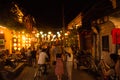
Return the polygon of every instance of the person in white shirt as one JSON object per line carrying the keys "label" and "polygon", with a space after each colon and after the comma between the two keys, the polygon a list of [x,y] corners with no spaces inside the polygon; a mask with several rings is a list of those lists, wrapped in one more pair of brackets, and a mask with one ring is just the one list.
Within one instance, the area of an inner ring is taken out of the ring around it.
{"label": "person in white shirt", "polygon": [[41,49],[43,50],[39,53],[38,62],[38,64],[46,64],[46,58],[48,58],[48,56],[45,51],[45,49]]}
{"label": "person in white shirt", "polygon": [[70,46],[68,46],[64,48],[67,58],[66,63],[66,67],[68,78],[68,80],[72,80],[72,74],[73,62],[73,52]]}
{"label": "person in white shirt", "polygon": [[47,77],[44,77],[47,75],[47,71],[46,60],[48,57],[47,52],[46,54],[46,49],[44,47],[40,53],[39,52],[38,61],[38,69],[43,69],[42,72],[43,70],[42,74],[43,76],[43,80]]}

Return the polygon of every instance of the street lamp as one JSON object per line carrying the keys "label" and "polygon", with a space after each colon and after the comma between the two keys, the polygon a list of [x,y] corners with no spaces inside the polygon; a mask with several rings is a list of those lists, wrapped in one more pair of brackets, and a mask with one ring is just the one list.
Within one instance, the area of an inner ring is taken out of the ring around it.
{"label": "street lamp", "polygon": [[69,34],[67,33],[63,34],[66,36]]}
{"label": "street lamp", "polygon": [[44,38],[44,35],[41,35],[42,38]]}
{"label": "street lamp", "polygon": [[47,36],[47,34],[44,34],[44,36]]}
{"label": "street lamp", "polygon": [[50,36],[52,32],[48,32],[48,33]]}
{"label": "street lamp", "polygon": [[41,36],[43,33],[41,30],[40,32]]}
{"label": "street lamp", "polygon": [[60,32],[57,32],[57,34],[60,34]]}

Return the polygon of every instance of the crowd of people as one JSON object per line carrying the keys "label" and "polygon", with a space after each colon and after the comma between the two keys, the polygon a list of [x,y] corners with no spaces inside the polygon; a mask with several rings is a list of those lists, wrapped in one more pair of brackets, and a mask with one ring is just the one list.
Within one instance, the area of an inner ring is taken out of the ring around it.
{"label": "crowd of people", "polygon": [[[63,47],[61,44],[54,44],[56,45],[46,46],[44,45],[40,46],[39,50],[37,51],[38,55],[38,65],[41,66],[45,67],[46,70],[46,63],[49,63],[52,69],[53,67],[54,69],[55,75],[56,75],[58,80],[62,80],[62,78],[63,74],[67,73],[68,80],[72,80],[72,75],[73,61],[73,52],[70,46]],[[68,72],[65,72],[65,68],[66,66],[66,71]]]}
{"label": "crowd of people", "polygon": [[[81,66],[85,66],[81,63],[85,63],[87,67],[90,67],[91,65],[91,68],[87,68],[83,70],[80,71],[85,72],[88,74],[92,73],[91,74],[92,77],[92,75],[94,76],[94,80],[120,80],[119,78],[120,76],[119,67],[120,69],[119,65],[120,67],[119,59],[119,55],[113,54],[110,55],[110,57],[112,62],[109,66],[102,58],[99,63],[96,64],[94,60],[90,57],[88,56],[92,56],[89,52],[81,51],[83,53],[78,53],[80,52],[78,50],[74,50],[73,46],[67,45],[64,46],[58,43],[56,44],[51,45],[47,44],[48,45],[44,44],[40,45],[39,47],[35,49],[33,46],[33,48],[29,48],[26,52],[27,53],[25,53],[29,61],[28,62],[34,67],[35,67],[37,66],[35,65],[39,65],[36,67],[40,67],[42,66],[44,69],[44,73],[42,74],[46,76],[47,72],[47,64],[51,65],[49,66],[54,69],[54,72],[57,78],[57,80],[62,80],[63,75],[67,75],[68,80],[72,80],[73,73],[72,75],[73,66],[74,67],[79,67],[78,64],[81,64]],[[84,57],[85,55],[84,60],[79,59],[84,55]],[[80,57],[77,59],[78,55],[79,54],[80,54]],[[78,60],[82,60],[79,62]],[[97,78],[100,77],[100,79]],[[92,65],[94,64],[95,66]],[[97,71],[94,71],[95,70]]]}
{"label": "crowd of people", "polygon": [[[88,68],[89,66],[90,65],[87,63],[91,63],[95,60],[92,60],[90,56],[91,56],[90,53],[87,53],[87,54],[83,51],[79,52],[81,51],[75,50],[78,48],[72,48],[72,46],[68,45],[66,45],[64,46],[59,43],[55,44],[50,44],[50,45],[45,43],[45,44],[40,45],[37,47],[32,46],[27,49],[23,48],[20,51],[20,55],[18,55],[15,53],[9,55],[9,51],[7,50],[1,52],[5,54],[0,54],[0,62],[4,61],[5,63],[3,64],[7,65],[8,65],[14,68],[15,66],[10,59],[14,59],[14,61],[24,60],[25,59],[27,64],[35,68],[43,67],[42,68],[44,69],[43,74],[44,75],[43,80],[46,80],[44,79],[48,73],[47,68],[49,64],[50,68],[54,69],[54,74],[56,75],[57,79],[58,80],[62,80],[63,75],[66,75],[68,79],[69,80],[74,80],[72,79],[73,73],[72,75],[73,67],[76,69],[79,69],[75,67],[79,67],[78,65],[82,66],[86,65]],[[111,62],[111,64],[110,65],[106,63],[102,58],[99,62],[100,63],[95,64],[95,61],[94,63],[96,66],[97,67],[96,70],[99,70],[95,72],[90,69],[90,68],[82,70],[79,71],[92,75],[90,76],[93,76],[93,80],[116,80],[120,80],[120,59],[119,55],[115,54],[110,54]],[[97,76],[102,77],[99,79],[96,76],[96,74],[98,73],[100,75],[97,75]],[[93,65],[90,64],[92,67]],[[1,69],[3,69],[4,68],[0,68]],[[2,66],[2,63],[0,63],[1,64]],[[83,76],[81,79],[82,80]],[[83,75],[82,73],[81,75]]]}

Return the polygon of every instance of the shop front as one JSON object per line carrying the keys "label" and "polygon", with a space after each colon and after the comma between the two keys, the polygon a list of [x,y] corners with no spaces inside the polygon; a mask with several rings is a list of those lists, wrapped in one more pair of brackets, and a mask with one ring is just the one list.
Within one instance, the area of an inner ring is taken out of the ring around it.
{"label": "shop front", "polygon": [[0,51],[5,50],[9,50],[9,53],[12,53],[12,31],[5,27],[1,26],[0,27]]}

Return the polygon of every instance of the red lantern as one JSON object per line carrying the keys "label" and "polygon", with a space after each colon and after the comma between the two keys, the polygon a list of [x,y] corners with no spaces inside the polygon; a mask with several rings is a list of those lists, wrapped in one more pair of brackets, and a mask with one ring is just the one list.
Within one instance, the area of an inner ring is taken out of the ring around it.
{"label": "red lantern", "polygon": [[113,44],[120,44],[120,28],[114,28],[112,31],[112,40]]}

